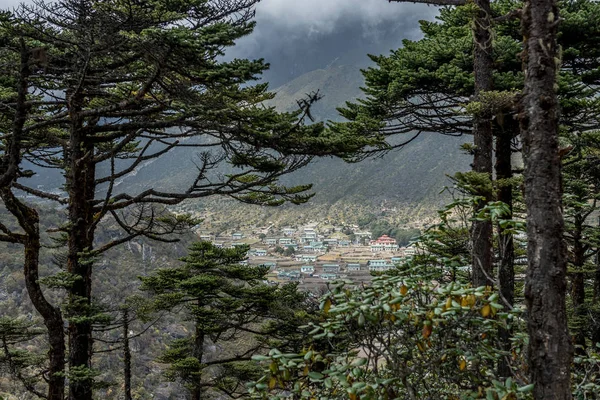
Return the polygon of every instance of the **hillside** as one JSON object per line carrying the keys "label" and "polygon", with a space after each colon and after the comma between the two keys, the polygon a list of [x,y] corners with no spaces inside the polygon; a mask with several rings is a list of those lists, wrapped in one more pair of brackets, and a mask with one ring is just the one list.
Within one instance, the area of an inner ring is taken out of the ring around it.
{"label": "hillside", "polygon": [[[446,176],[469,168],[470,158],[460,151],[459,146],[469,138],[449,137],[426,133],[404,148],[355,164],[349,164],[334,158],[316,160],[307,167],[285,178],[284,184],[296,184],[313,183],[316,195],[308,205],[288,209],[293,213],[305,213],[315,209],[323,210],[322,216],[330,216],[329,208],[344,207],[360,204],[377,205],[383,202],[405,210],[412,215],[416,209],[433,211],[446,199],[438,192],[449,183]],[[353,66],[332,65],[327,68],[308,72],[275,89],[276,97],[271,103],[283,111],[292,110],[296,105],[296,100],[318,90],[323,97],[313,108],[312,113],[317,121],[340,120],[336,108],[361,96],[362,76],[359,69]],[[196,171],[196,149],[180,148],[166,154],[159,159],[142,164],[132,173],[121,180],[115,188],[117,192],[126,188],[130,192],[136,192],[153,187],[169,190],[180,190],[190,183]],[[63,181],[54,170],[44,170],[30,181],[31,185],[59,186]],[[210,199],[203,202],[210,208],[222,206],[221,200]],[[195,203],[188,208],[196,209]]]}
{"label": "hillside", "polygon": [[[96,337],[102,339],[95,343],[96,358],[94,367],[101,371],[98,380],[117,385],[120,379],[121,351],[118,343],[110,343],[120,337],[118,308],[129,296],[140,293],[136,290],[140,284],[138,277],[148,275],[157,269],[177,265],[179,258],[187,254],[188,247],[197,240],[197,236],[191,231],[180,236],[177,243],[165,243],[142,238],[137,238],[108,251],[96,260],[93,276],[94,281],[93,304],[106,315],[115,319],[118,328],[109,329],[103,325]],[[162,380],[163,367],[155,361],[167,342],[181,335],[182,328],[172,322],[173,317],[167,316],[161,324],[131,341],[134,376],[134,391],[141,394],[142,398],[175,399],[175,393],[181,392],[181,386]],[[26,316],[28,320],[41,324],[41,320],[28,297],[23,276],[22,245],[0,242],[0,317],[15,318]],[[41,255],[40,276],[46,278],[64,270],[64,255],[60,249],[53,248],[51,234],[46,233],[46,229],[58,227],[64,217],[64,211],[53,210],[40,205],[39,209],[43,244]],[[105,243],[123,234],[109,217],[100,225],[96,235],[97,243]],[[45,295],[55,305],[64,307],[65,294],[63,290],[44,286]],[[0,374],[0,394],[6,391],[17,393],[22,389],[19,382],[13,381],[4,374]],[[30,351],[35,352],[46,347],[42,337],[28,343]],[[13,226],[14,221],[4,208],[0,206],[0,220]],[[130,328],[137,333],[146,328],[149,324],[133,321]],[[115,387],[109,387],[102,395],[109,399],[116,398]],[[24,394],[22,399],[31,399]]]}
{"label": "hillside", "polygon": [[[424,134],[406,147],[389,153],[381,157],[371,159],[355,164],[348,164],[336,159],[319,160],[293,176],[292,182],[311,182],[315,183],[315,202],[332,204],[339,201],[368,201],[377,203],[387,201],[399,206],[435,205],[444,199],[437,194],[448,183],[446,175],[469,168],[470,159],[460,151],[459,147],[467,138],[448,137],[435,134]],[[327,69],[316,70],[301,76],[277,89],[276,106],[283,110],[293,109],[296,98],[301,98],[304,94],[318,90],[324,97],[315,106],[313,115],[320,120],[340,120],[336,108],[361,96],[362,76],[357,68],[345,66],[333,66]]]}
{"label": "hillside", "polygon": [[[352,203],[359,202],[379,203],[385,201],[401,206],[431,205],[436,207],[444,198],[438,194],[448,182],[446,175],[469,168],[470,159],[460,151],[459,147],[467,138],[448,137],[435,134],[424,134],[408,146],[380,157],[371,159],[355,164],[349,164],[337,159],[325,159],[317,160],[307,167],[284,179],[287,184],[313,183],[316,195],[312,201],[319,204],[332,205],[338,202]],[[346,101],[355,99],[361,95],[362,75],[357,68],[346,66],[333,66],[305,74],[274,90],[277,94],[273,104],[282,111],[294,109],[297,99],[317,90],[324,96],[314,107],[312,113],[316,120],[340,120],[336,109]],[[145,187],[155,184],[171,188],[182,187],[194,175],[194,150],[180,149],[140,169],[137,173],[124,180],[123,185]]]}

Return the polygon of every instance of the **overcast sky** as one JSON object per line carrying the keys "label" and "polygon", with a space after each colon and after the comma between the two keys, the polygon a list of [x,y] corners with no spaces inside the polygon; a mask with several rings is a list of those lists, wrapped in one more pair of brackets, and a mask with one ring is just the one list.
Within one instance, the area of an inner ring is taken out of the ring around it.
{"label": "overcast sky", "polygon": [[[324,68],[334,60],[340,63],[364,66],[368,62],[367,53],[380,54],[400,46],[403,38],[415,39],[419,37],[418,21],[422,19],[432,19],[436,13],[436,7],[407,3],[390,3],[386,0],[263,0],[257,7],[257,26],[253,34],[239,41],[238,45],[229,50],[229,57],[264,58],[271,63],[271,70],[266,76],[276,86],[300,74],[316,68]],[[0,0],[1,9],[18,5],[20,0]]]}
{"label": "overcast sky", "polygon": [[257,7],[257,17],[259,21],[268,21],[274,25],[286,26],[290,29],[307,29],[311,33],[327,33],[335,29],[340,23],[344,24],[347,20],[358,21],[367,25],[379,24],[383,22],[392,23],[399,20],[405,20],[407,16],[414,17],[418,15],[422,17],[428,14],[433,15],[435,8],[407,3],[390,3],[386,0],[265,0]]}
{"label": "overcast sky", "polygon": [[[409,3],[390,3],[386,0],[263,0],[258,6],[258,20],[266,20],[276,24],[287,26],[291,29],[301,26],[321,31],[334,29],[336,24],[340,21],[348,18],[361,20],[366,23],[376,23],[380,21],[393,21],[407,14],[424,16],[428,14],[433,15],[434,11],[433,7],[422,6]],[[16,0],[0,0],[0,8],[6,8],[15,6],[24,1]],[[26,4],[31,1],[25,0]]]}
{"label": "overcast sky", "polygon": [[318,68],[324,68],[335,59],[338,63],[365,66],[368,62],[367,53],[376,54],[386,53],[390,50],[400,47],[403,38],[416,39],[420,37],[418,21],[424,19],[433,19],[438,9],[434,7],[409,3],[390,3],[386,0],[264,0],[258,5],[256,14],[257,26],[253,34],[241,40],[231,52],[233,56],[252,58],[262,57],[272,64],[266,78],[276,86],[302,73]]}

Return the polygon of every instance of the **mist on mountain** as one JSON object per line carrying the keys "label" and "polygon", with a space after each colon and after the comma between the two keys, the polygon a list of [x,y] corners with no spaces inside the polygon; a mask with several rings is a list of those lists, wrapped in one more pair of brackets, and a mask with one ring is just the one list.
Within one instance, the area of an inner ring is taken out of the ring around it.
{"label": "mist on mountain", "polygon": [[335,65],[350,65],[359,68],[371,65],[367,54],[383,54],[400,47],[403,39],[416,39],[421,36],[418,21],[423,19],[432,20],[436,14],[438,9],[421,4],[391,3],[384,0],[308,0],[300,2],[294,2],[287,0],[266,0],[257,5],[256,18],[257,24],[253,33],[239,41],[236,46],[228,50],[227,57],[236,58],[264,58],[272,66],[262,77],[273,88],[280,86],[305,73]]}
{"label": "mist on mountain", "polygon": [[[296,100],[317,89],[323,97],[311,110],[316,121],[340,120],[336,108],[363,95],[360,89],[364,82],[359,69],[371,65],[367,54],[383,54],[401,46],[402,39],[417,39],[420,35],[417,22],[422,19],[433,19],[437,11],[432,7],[375,0],[327,1],[308,0],[303,2],[292,2],[284,0],[267,0],[258,4],[256,14],[257,25],[254,32],[226,51],[226,58],[263,58],[272,65],[262,78],[278,94],[272,104],[281,110],[290,111],[296,107]],[[367,201],[371,203],[390,200],[396,203],[408,205],[428,203],[434,206],[440,203],[439,190],[448,183],[445,173],[468,169],[468,157],[460,153],[459,146],[467,139],[424,134],[407,148],[356,164],[347,164],[338,159],[321,159],[282,180],[289,185],[314,183],[316,196],[311,203],[326,203]],[[192,181],[196,172],[196,151],[188,147],[174,150],[155,160],[144,164],[118,182],[114,191],[136,193],[154,186],[169,190],[182,190]],[[64,179],[58,170],[41,169],[31,166],[37,175],[27,180],[30,186],[53,190],[63,185]]]}

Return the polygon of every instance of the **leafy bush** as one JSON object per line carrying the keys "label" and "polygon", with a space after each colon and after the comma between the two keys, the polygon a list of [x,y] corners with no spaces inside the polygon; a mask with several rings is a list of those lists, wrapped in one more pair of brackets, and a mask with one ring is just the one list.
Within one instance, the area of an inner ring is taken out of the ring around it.
{"label": "leafy bush", "polygon": [[408,265],[395,274],[376,277],[370,287],[357,287],[345,282],[333,288],[323,299],[321,307],[323,315],[323,321],[306,327],[310,339],[303,352],[296,354],[283,354],[274,349],[267,355],[254,358],[268,363],[268,371],[262,379],[250,384],[250,391],[257,398],[276,398],[361,399],[430,398],[434,399],[449,398],[526,398],[531,388],[524,376],[516,376],[503,382],[495,380],[495,369],[501,356],[509,358],[512,365],[521,365],[526,336],[516,329],[511,351],[501,351],[497,341],[498,328],[512,329],[524,327],[521,308],[506,310],[490,287],[473,288],[456,282],[443,284],[431,279],[420,266]]}

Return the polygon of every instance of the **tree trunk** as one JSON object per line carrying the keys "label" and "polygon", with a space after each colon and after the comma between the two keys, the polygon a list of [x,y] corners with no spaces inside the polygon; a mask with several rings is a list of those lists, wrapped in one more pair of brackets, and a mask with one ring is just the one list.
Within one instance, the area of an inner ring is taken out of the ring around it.
{"label": "tree trunk", "polygon": [[[596,255],[595,264],[596,262],[596,269],[594,274],[593,285],[593,304],[597,306],[600,301],[600,251]],[[591,336],[592,344],[600,343],[600,322],[593,322],[592,326]],[[600,217],[598,217],[598,224],[600,227]]]}
{"label": "tree trunk", "polygon": [[528,313],[528,326],[529,340],[528,359],[531,381],[534,385],[534,399],[571,399],[570,370],[573,349],[568,330],[565,304],[566,282],[566,249],[563,237],[564,225],[562,213],[561,163],[558,152],[558,105],[554,86],[556,81],[557,63],[556,24],[558,20],[558,9],[555,0],[528,0],[523,8],[522,29],[525,38],[523,56],[525,72],[525,85],[520,107],[520,118],[525,164],[524,183],[527,212],[528,264],[525,289],[525,296]]}
{"label": "tree trunk", "polygon": [[25,233],[21,238],[20,242],[24,245],[24,277],[28,295],[33,305],[42,317],[47,330],[50,347],[48,354],[49,363],[47,375],[48,390],[47,400],[63,400],[65,389],[64,371],[65,359],[65,339],[63,319],[60,309],[53,306],[46,298],[39,283],[39,259],[40,249],[39,216],[36,210],[29,207],[14,196],[10,186],[16,181],[21,161],[23,131],[30,108],[26,105],[31,71],[30,59],[31,53],[23,38],[20,38],[20,67],[19,71],[15,115],[11,131],[12,135],[0,164],[0,195],[7,210],[14,216]]}
{"label": "tree trunk", "polygon": [[[512,168],[511,157],[512,155],[511,144],[514,132],[518,127],[514,126],[514,129],[508,129],[498,133],[496,141],[496,178],[499,182],[498,195],[498,200],[508,205],[510,214],[506,216],[507,220],[512,218],[512,210],[513,202],[512,185],[506,181],[512,177]],[[513,235],[507,232],[498,225],[498,239],[500,262],[499,261],[498,279],[499,291],[502,303],[505,307],[510,308],[514,305],[514,246]],[[511,348],[510,338],[512,337],[512,330],[499,328],[499,337],[502,350],[509,352]],[[512,375],[509,363],[507,357],[503,357],[499,362],[498,369],[498,376],[506,378]],[[508,116],[505,120],[512,117]]]}
{"label": "tree trunk", "polygon": [[24,270],[27,288],[30,298],[36,309],[42,316],[43,320],[48,332],[48,337],[50,348],[48,352],[49,361],[48,376],[48,400],[63,400],[65,388],[64,374],[65,358],[65,341],[64,324],[60,310],[52,306],[45,298],[38,282],[39,251],[40,247],[39,237],[33,238],[29,237],[25,244],[25,257]]}
{"label": "tree trunk", "polygon": [[[594,276],[593,301],[596,307],[600,301],[600,253],[596,253],[596,268]],[[600,343],[600,322],[595,321],[592,326],[591,339],[593,344]],[[600,216],[598,220],[600,226]]]}
{"label": "tree trunk", "polygon": [[580,355],[585,354],[586,340],[586,326],[585,319],[586,315],[585,300],[585,293],[584,272],[573,272],[571,295],[576,319],[573,336],[574,336],[573,341],[576,346],[575,348],[575,352]]}
{"label": "tree trunk", "polygon": [[[493,68],[490,0],[476,0],[479,9],[474,21],[474,59],[475,93],[476,99],[483,92],[492,90],[493,86],[492,74]],[[471,237],[473,251],[472,256],[472,282],[475,287],[481,286],[492,285],[493,269],[492,223],[488,221],[474,221],[472,226]],[[488,174],[491,180],[492,168],[492,155],[493,139],[491,115],[483,113],[474,118],[474,149],[473,171]],[[493,195],[487,191],[479,194],[485,199],[478,203],[475,212],[483,208]]]}
{"label": "tree trunk", "polygon": [[[193,355],[201,364],[203,356],[203,349],[205,337],[204,331],[200,327],[200,323],[196,322],[195,340],[194,341]],[[201,384],[201,377],[199,376],[195,386],[192,391],[191,396],[192,400],[201,400],[203,397],[203,392]],[[201,307],[201,301],[198,302],[199,307]]]}
{"label": "tree trunk", "polygon": [[70,228],[68,240],[67,270],[78,278],[71,287],[69,291],[69,309],[70,313],[69,330],[69,355],[70,383],[69,400],[92,400],[93,378],[91,374],[91,358],[93,342],[92,337],[91,292],[92,260],[85,257],[85,253],[92,250],[94,236],[92,202],[94,198],[95,186],[95,165],[92,160],[93,152],[93,147],[84,141],[83,124],[83,119],[77,115],[81,108],[81,99],[79,95],[72,95],[70,99],[72,114],[70,153],[68,159],[69,171],[66,177],[69,197],[69,218]]}
{"label": "tree trunk", "polygon": [[581,215],[576,215],[574,223],[573,240],[573,266],[571,296],[573,304],[575,316],[574,338],[575,350],[576,354],[585,354],[586,338],[586,327],[585,318],[586,314],[585,301],[585,285],[584,266],[586,258],[584,244],[582,243],[583,237],[583,226],[584,222]]}
{"label": "tree trunk", "polygon": [[46,298],[39,283],[39,255],[40,251],[39,216],[36,210],[28,207],[14,196],[9,188],[2,188],[1,196],[8,211],[16,217],[25,232],[24,238],[24,277],[28,295],[33,305],[42,317],[47,330],[50,347],[48,354],[49,361],[48,374],[48,400],[63,400],[65,389],[64,375],[65,355],[65,338],[63,318],[60,309],[51,305]]}
{"label": "tree trunk", "polygon": [[124,373],[124,392],[125,400],[132,400],[131,389],[131,356],[129,338],[129,316],[128,309],[124,308],[122,313],[123,321],[123,351]]}

